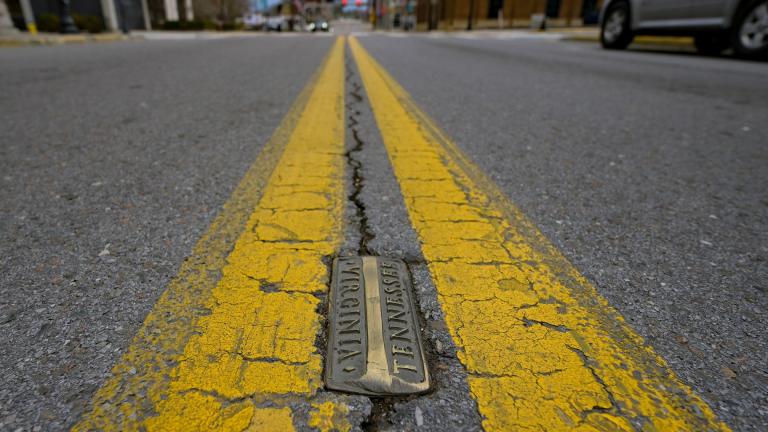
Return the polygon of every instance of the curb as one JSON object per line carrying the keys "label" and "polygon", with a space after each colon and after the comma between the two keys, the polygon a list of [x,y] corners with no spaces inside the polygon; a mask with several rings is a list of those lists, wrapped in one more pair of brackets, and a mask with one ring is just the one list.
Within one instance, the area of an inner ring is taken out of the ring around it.
{"label": "curb", "polygon": [[[677,37],[655,36],[638,36],[634,38],[632,45],[661,46],[670,46],[693,47],[693,37]],[[563,40],[569,41],[586,42],[599,42],[599,36],[595,35],[573,34],[563,34]]]}
{"label": "curb", "polygon": [[125,35],[118,33],[109,33],[105,34],[86,34],[64,35],[46,35],[6,37],[0,37],[0,47],[9,47],[55,45],[83,43],[124,41],[131,40],[139,40],[144,39],[140,36],[134,35]]}

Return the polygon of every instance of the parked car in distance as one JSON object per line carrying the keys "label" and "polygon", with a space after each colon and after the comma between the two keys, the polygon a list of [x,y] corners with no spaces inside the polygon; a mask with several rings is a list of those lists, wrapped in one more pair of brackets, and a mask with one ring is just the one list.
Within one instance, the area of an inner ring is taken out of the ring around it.
{"label": "parked car in distance", "polygon": [[698,51],[711,54],[719,53],[731,46],[737,55],[744,57],[768,59],[768,0],[608,0],[604,4],[600,14],[601,29],[600,38],[603,47],[609,49],[625,49],[637,35],[693,36]]}
{"label": "parked car in distance", "polygon": [[266,22],[265,27],[267,31],[276,31],[280,32],[287,29],[287,22],[284,16],[280,15],[275,16],[271,16],[266,18]]}
{"label": "parked car in distance", "polygon": [[319,31],[328,32],[330,28],[328,22],[322,19],[318,19],[309,23],[307,26],[307,30],[314,32]]}

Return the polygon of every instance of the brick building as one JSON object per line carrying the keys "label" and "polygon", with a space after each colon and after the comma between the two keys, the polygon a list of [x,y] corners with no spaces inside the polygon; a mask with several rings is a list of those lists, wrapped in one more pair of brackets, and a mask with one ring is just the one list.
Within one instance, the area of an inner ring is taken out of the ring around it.
{"label": "brick building", "polygon": [[416,8],[417,28],[421,30],[431,29],[450,30],[467,29],[470,21],[473,29],[493,28],[530,27],[536,14],[539,18],[546,17],[548,26],[577,26],[596,23],[598,12],[603,0],[419,0]]}

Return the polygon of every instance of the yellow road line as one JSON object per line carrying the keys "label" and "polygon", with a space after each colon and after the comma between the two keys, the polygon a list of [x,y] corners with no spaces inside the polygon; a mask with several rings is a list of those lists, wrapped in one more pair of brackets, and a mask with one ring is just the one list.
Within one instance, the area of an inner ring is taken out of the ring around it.
{"label": "yellow road line", "polygon": [[486,430],[644,430],[679,431],[728,430],[727,426],[717,420],[710,408],[673,374],[665,363],[622,318],[508,200],[414,104],[409,96],[353,38],[349,41],[415,230],[435,281],[447,324],[459,350],[459,357],[467,369],[470,389],[478,404]]}
{"label": "yellow road line", "polygon": [[251,169],[172,283],[153,309],[126,354],[114,368],[113,375],[95,395],[92,408],[74,429],[79,430],[291,430],[295,421],[289,405],[299,399],[312,403],[309,422],[322,430],[334,419],[335,427],[349,428],[342,418],[347,405],[311,398],[321,385],[321,356],[314,345],[321,319],[316,310],[320,301],[314,294],[327,290],[328,270],[322,259],[333,254],[340,243],[344,193],[344,40],[339,38],[319,71]]}

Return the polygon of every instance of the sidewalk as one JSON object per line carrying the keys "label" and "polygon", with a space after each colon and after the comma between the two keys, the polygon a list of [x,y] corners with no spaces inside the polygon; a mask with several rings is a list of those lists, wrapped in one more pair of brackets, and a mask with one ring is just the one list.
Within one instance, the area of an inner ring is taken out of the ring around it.
{"label": "sidewalk", "polygon": [[[455,37],[465,39],[541,39],[599,43],[599,27],[552,27],[543,31],[524,28],[513,28],[497,29],[485,28],[468,31],[464,30],[437,30],[429,32],[418,31],[411,34],[420,34],[429,37]],[[683,50],[693,49],[693,37],[643,36],[638,36],[634,38],[633,45],[648,48],[658,47],[671,48],[676,47]],[[381,30],[377,29],[372,32],[393,37],[407,37],[410,33],[396,30]]]}
{"label": "sidewalk", "polygon": [[73,34],[39,33],[36,35],[30,35],[27,33],[19,33],[17,34],[0,36],[0,47],[39,45],[55,45],[75,43],[100,42],[108,42],[126,40],[136,40],[143,38],[137,35],[125,35],[121,33],[110,33],[90,34],[91,33]]}

